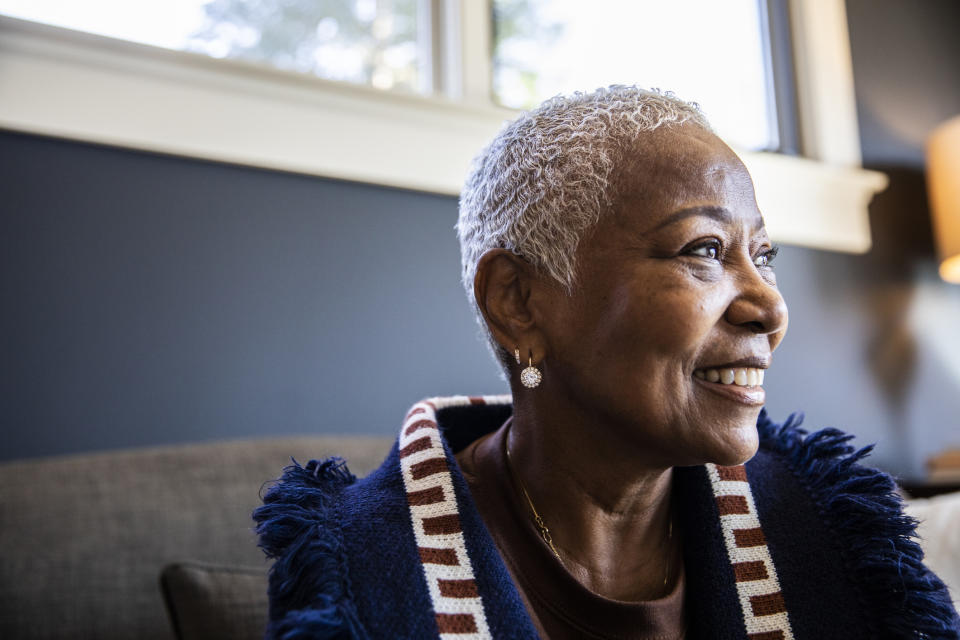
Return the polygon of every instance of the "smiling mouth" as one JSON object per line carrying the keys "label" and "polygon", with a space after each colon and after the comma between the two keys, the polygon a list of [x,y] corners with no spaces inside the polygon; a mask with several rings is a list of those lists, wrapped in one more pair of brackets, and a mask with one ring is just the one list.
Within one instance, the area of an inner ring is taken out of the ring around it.
{"label": "smiling mouth", "polygon": [[738,367],[736,368],[721,368],[699,369],[695,370],[693,374],[698,379],[713,383],[717,383],[725,385],[733,385],[741,387],[751,387],[762,386],[764,378],[764,370],[759,368],[745,367]]}
{"label": "smiling mouth", "polygon": [[765,400],[765,391],[762,386],[764,377],[764,369],[756,367],[719,367],[694,370],[693,376],[698,384],[715,395],[745,406],[756,407],[762,406]]}

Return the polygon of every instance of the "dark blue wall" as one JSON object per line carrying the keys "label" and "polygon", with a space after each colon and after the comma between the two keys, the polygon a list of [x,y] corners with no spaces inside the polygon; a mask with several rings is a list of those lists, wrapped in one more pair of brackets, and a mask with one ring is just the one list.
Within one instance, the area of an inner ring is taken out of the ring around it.
{"label": "dark blue wall", "polygon": [[251,435],[330,432],[393,433],[410,403],[429,395],[506,390],[476,332],[459,283],[459,252],[455,237],[456,199],[188,160],[0,132],[2,232],[0,236],[0,289],[2,293],[2,458]]}

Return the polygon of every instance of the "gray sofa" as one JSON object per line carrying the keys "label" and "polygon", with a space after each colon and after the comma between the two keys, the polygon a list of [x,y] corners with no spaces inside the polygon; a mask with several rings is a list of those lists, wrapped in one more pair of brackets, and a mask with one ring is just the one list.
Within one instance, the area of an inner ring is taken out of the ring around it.
{"label": "gray sofa", "polygon": [[391,448],[392,438],[335,438],[314,437],[225,442],[16,461],[0,464],[0,638],[91,638],[166,640],[173,638],[261,637],[266,613],[266,560],[256,545],[250,513],[259,502],[260,486],[279,475],[292,456],[301,462],[334,454],[347,458],[354,473],[363,474],[377,466]]}

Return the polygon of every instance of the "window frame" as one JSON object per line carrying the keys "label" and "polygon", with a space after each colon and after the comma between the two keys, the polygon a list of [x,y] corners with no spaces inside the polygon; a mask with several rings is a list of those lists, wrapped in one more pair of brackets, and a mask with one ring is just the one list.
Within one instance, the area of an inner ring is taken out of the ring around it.
{"label": "window frame", "polygon": [[[472,158],[516,112],[495,106],[491,98],[492,17],[489,0],[420,0],[430,13],[434,96],[409,95],[336,82],[239,61],[214,59],[0,16],[0,128],[142,150],[457,196]],[[771,153],[739,152],[753,175],[770,234],[777,241],[839,251],[864,252],[871,246],[866,204],[887,184],[884,175],[861,168],[844,0],[788,1],[797,80],[797,112],[803,158]]]}

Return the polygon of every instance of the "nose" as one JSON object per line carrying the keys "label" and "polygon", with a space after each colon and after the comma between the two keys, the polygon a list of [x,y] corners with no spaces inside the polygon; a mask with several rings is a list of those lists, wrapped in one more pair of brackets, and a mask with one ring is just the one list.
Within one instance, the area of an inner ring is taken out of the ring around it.
{"label": "nose", "polygon": [[734,326],[744,328],[755,334],[768,335],[771,340],[771,347],[776,348],[786,331],[788,320],[788,310],[783,297],[774,283],[765,279],[757,268],[750,262],[736,277],[736,291],[726,311],[726,320]]}

